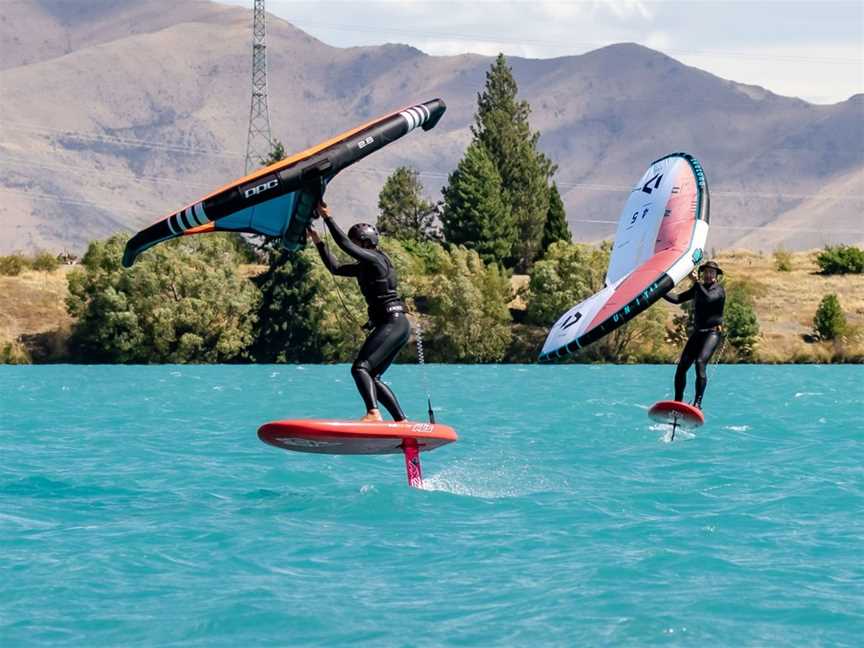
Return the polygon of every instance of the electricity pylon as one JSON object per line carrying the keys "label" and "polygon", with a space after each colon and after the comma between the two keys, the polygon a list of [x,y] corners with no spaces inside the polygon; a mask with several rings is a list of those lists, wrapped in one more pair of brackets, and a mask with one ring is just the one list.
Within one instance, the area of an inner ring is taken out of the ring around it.
{"label": "electricity pylon", "polygon": [[261,160],[268,158],[272,148],[271,126],[268,105],[266,49],[266,16],[264,0],[254,0],[253,13],[252,72],[252,92],[245,164],[245,173],[261,165]]}

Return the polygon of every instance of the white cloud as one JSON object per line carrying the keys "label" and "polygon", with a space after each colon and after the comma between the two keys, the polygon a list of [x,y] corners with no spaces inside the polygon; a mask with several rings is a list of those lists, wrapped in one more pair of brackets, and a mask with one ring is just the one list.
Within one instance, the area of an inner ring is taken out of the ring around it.
{"label": "white cloud", "polygon": [[595,4],[603,6],[611,10],[617,16],[621,18],[629,17],[635,15],[647,20],[652,18],[652,14],[647,4],[641,0],[595,0]]}
{"label": "white cloud", "polygon": [[650,48],[664,52],[668,52],[674,45],[674,40],[671,35],[663,31],[653,31],[647,34],[643,44]]}
{"label": "white cloud", "polygon": [[[864,92],[864,59],[860,48],[839,45],[814,48],[783,47],[769,47],[723,55],[714,52],[683,54],[677,57],[687,64],[709,71],[715,75],[741,83],[763,86],[777,94],[799,97],[814,103],[833,103],[847,99],[854,94]],[[770,79],[770,83],[765,83],[765,79]]]}

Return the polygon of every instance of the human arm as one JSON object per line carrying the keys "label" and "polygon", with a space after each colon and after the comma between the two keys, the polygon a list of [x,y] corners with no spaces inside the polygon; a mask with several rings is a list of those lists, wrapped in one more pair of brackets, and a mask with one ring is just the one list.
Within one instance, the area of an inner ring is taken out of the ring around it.
{"label": "human arm", "polygon": [[672,292],[663,295],[663,299],[674,304],[681,304],[691,300],[695,297],[695,284],[683,292],[676,295],[671,293]]}
{"label": "human arm", "polygon": [[306,229],[308,234],[315,246],[324,265],[328,271],[335,275],[342,276],[357,276],[359,269],[359,264],[355,263],[349,264],[340,264],[321,240],[316,231],[311,227]]}
{"label": "human arm", "polygon": [[672,294],[671,292],[663,295],[663,299],[674,304],[682,304],[695,298],[695,293],[694,288],[698,283],[698,276],[695,267],[688,277],[691,282],[690,288],[676,295]]}
{"label": "human arm", "polygon": [[329,209],[321,202],[316,208],[318,214],[320,215],[331,234],[336,245],[350,256],[358,261],[372,263],[378,263],[379,256],[374,252],[366,249],[352,242],[344,232],[333,219],[329,213]]}

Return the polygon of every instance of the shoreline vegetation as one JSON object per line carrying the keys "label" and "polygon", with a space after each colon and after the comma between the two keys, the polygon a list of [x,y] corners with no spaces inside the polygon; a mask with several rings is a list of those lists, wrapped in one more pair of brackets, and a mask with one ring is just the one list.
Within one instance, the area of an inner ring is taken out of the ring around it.
{"label": "shoreline vegetation", "polygon": [[[180,275],[172,276],[155,296],[155,302],[143,307],[151,312],[155,327],[162,326],[164,335],[147,340],[147,335],[129,330],[122,334],[120,320],[144,319],[126,304],[126,311],[101,311],[103,319],[87,319],[98,312],[76,317],[67,305],[80,299],[84,275],[92,274],[86,265],[62,265],[54,269],[22,269],[16,276],[0,275],[0,363],[301,362],[304,363],[350,362],[364,334],[358,326],[366,320],[359,294],[351,281],[332,279],[309,250],[302,255],[306,268],[291,267],[293,272],[309,272],[303,294],[281,304],[285,322],[297,317],[298,326],[270,332],[272,344],[290,345],[294,349],[272,347],[267,357],[260,360],[250,353],[254,344],[254,321],[261,302],[256,302],[255,285],[268,275],[268,265],[244,263],[241,254],[222,276],[231,280],[239,297],[214,279],[214,271],[192,265],[239,314],[243,308],[243,294],[257,309],[248,309],[246,322],[248,333],[236,330],[242,323],[239,318],[230,327],[228,314],[219,314],[224,329],[207,353],[187,337],[184,344],[182,336],[193,334],[196,316],[201,327],[212,328],[216,320],[208,318],[200,295],[188,295],[189,310],[169,316],[171,302],[179,306],[187,297],[172,292],[195,290]],[[543,317],[543,307],[556,311],[560,277],[541,263],[534,275],[505,275],[487,268],[464,249],[446,258],[446,267],[426,275],[418,254],[391,240],[383,244],[397,262],[413,322],[422,324],[428,362],[481,363],[533,363],[548,328],[531,322],[533,317]],[[714,257],[727,273],[726,288],[731,293],[742,290],[751,295],[758,331],[749,354],[727,344],[720,362],[735,363],[808,364],[810,363],[864,363],[864,274],[823,274],[815,258],[823,252],[782,252],[789,270],[778,270],[778,257],[749,251],[718,252]],[[572,358],[572,362],[675,363],[683,344],[682,309],[661,300],[634,322],[646,321],[637,330],[624,330],[595,352]],[[103,341],[128,339],[138,350],[134,355],[111,357],[109,344],[98,355],[92,335],[84,340],[79,336],[82,321],[89,321],[93,332]],[[197,255],[197,241],[162,246],[173,255]],[[824,339],[824,328],[839,318],[833,308],[836,301],[844,330],[835,339]],[[416,347],[410,342],[396,362],[416,363]],[[209,239],[222,254],[233,255],[232,246],[216,235]],[[540,298],[530,289],[543,283],[551,284],[552,300]],[[565,243],[568,252],[601,250],[599,247]],[[166,259],[152,259],[154,271],[164,271]],[[436,254],[446,254],[441,244],[427,244]],[[308,327],[317,327],[317,335],[303,339]],[[95,271],[104,280],[109,274],[107,265]],[[302,309],[302,300],[309,298],[310,307]],[[830,294],[819,319],[820,306]]]}
{"label": "shoreline vegetation", "polygon": [[[158,245],[145,253],[131,270],[120,266],[127,233],[91,242],[79,265],[60,267],[56,256],[44,252],[29,260],[17,255],[0,257],[0,363],[326,363],[351,361],[362,343],[366,309],[355,283],[328,275],[310,245],[297,254],[283,251],[276,243],[227,234],[189,237]],[[400,166],[385,182],[379,194],[377,222],[384,250],[394,262],[414,330],[422,329],[427,361],[444,363],[534,363],[549,328],[566,310],[602,288],[612,244],[573,243],[561,197],[554,179],[557,166],[537,148],[540,135],[529,126],[530,105],[522,99],[504,55],[500,55],[488,70],[471,129],[472,139],[443,189],[439,204],[427,199],[416,169]],[[835,246],[813,254],[776,250],[770,257],[741,250],[709,255],[726,271],[726,335],[719,361],[779,363],[864,362],[864,251],[852,246]],[[675,363],[688,336],[689,310],[661,302],[572,358],[570,362]],[[266,165],[285,158],[284,148],[277,140]],[[397,361],[416,362],[416,345],[409,344]]]}

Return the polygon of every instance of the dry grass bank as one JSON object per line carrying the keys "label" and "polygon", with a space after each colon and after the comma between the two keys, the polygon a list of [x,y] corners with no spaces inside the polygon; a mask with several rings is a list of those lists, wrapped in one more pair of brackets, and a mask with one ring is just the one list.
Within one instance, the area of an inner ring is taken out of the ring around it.
{"label": "dry grass bank", "polygon": [[[820,275],[815,258],[819,251],[792,253],[791,272],[776,271],[773,255],[760,255],[745,251],[718,253],[717,260],[726,273],[728,281],[749,277],[756,284],[760,294],[756,301],[756,310],[762,334],[758,348],[758,360],[765,362],[829,362],[835,354],[864,357],[864,275]],[[813,320],[821,299],[828,293],[836,293],[852,331],[845,341],[822,343],[809,342],[804,339],[813,332]]]}
{"label": "dry grass bank", "polygon": [[67,274],[73,266],[61,266],[57,271],[49,272],[28,270],[15,277],[0,276],[0,353],[7,345],[11,353],[20,358],[32,356],[39,358],[62,353],[62,344],[68,334],[72,321],[66,310],[65,299],[68,294]]}

